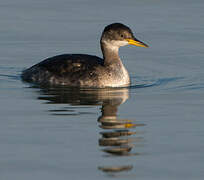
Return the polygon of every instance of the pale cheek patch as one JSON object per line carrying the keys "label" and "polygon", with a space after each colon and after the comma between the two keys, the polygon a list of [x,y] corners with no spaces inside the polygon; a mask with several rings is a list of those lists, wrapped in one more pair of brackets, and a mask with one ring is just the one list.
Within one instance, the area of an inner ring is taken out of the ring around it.
{"label": "pale cheek patch", "polygon": [[128,41],[119,41],[113,40],[111,41],[103,41],[107,46],[112,47],[110,46],[114,47],[118,47],[118,49],[121,45],[122,46],[128,45]]}
{"label": "pale cheek patch", "polygon": [[115,46],[119,46],[117,47],[128,45],[128,42],[126,41],[111,41],[111,45],[112,44]]}
{"label": "pale cheek patch", "polygon": [[113,40],[111,41],[103,41],[109,49],[115,52],[118,52],[119,47],[123,46],[128,45],[128,42],[126,41],[117,41]]}

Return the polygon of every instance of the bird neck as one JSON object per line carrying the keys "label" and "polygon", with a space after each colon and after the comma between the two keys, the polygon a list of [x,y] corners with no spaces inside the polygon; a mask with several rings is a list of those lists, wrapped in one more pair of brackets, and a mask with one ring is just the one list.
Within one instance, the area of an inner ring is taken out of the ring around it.
{"label": "bird neck", "polygon": [[101,49],[103,54],[104,64],[105,65],[109,65],[120,62],[119,51],[119,47],[117,46],[115,46],[109,43],[103,42],[101,40]]}

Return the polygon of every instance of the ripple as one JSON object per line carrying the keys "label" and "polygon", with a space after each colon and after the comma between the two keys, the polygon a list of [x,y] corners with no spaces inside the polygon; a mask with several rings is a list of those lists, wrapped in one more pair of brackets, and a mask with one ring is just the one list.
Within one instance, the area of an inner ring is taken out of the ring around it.
{"label": "ripple", "polygon": [[131,86],[129,87],[132,89],[144,88],[155,87],[161,87],[161,88],[168,85],[169,84],[177,81],[183,79],[183,77],[171,77],[161,78],[155,79],[140,77],[134,77],[133,80],[133,82]]}
{"label": "ripple", "polygon": [[13,75],[0,74],[0,79],[2,77],[3,80],[6,80],[4,78],[8,79],[12,80],[10,79],[15,80],[19,80],[20,78],[20,77],[16,75],[17,76]]}
{"label": "ripple", "polygon": [[[204,78],[203,73],[200,73],[193,76],[182,76],[162,77],[141,76],[132,76],[131,79],[132,83],[129,87],[130,90],[141,89],[150,89],[154,88],[158,91],[161,92],[166,92],[193,91],[202,91],[204,88]],[[21,80],[20,73],[23,69],[16,67],[0,67],[0,81],[5,83],[8,82],[8,83],[12,81],[19,81]]]}
{"label": "ripple", "polygon": [[22,79],[19,77],[21,76],[17,74],[22,70],[19,70],[19,68],[13,67],[0,67],[0,79],[6,81],[14,80],[18,80]]}

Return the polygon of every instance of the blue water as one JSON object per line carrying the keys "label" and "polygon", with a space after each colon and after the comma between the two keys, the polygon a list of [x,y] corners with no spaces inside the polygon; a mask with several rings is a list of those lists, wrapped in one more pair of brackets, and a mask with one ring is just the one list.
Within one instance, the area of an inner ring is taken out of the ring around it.
{"label": "blue water", "polygon": [[[0,138],[0,179],[4,180],[45,179],[67,179],[146,179],[177,179],[186,179],[203,179],[204,155],[203,156],[204,123],[203,119],[204,115],[204,63],[203,59],[204,29],[204,4],[203,0],[190,1],[186,0],[176,1],[153,1],[111,0],[107,1],[79,0],[48,0],[35,1],[27,0],[0,0],[0,7]],[[86,53],[101,56],[99,41],[104,26],[114,22],[121,22],[131,27],[137,38],[147,43],[151,48],[122,47],[119,54],[130,74],[132,83],[130,88],[110,89],[100,89],[44,88],[21,82],[20,75],[22,70],[48,57],[65,53]]]}

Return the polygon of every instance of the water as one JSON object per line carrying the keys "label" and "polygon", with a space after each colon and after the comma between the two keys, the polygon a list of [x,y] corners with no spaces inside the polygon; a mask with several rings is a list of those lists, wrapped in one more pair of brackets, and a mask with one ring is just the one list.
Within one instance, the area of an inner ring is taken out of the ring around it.
{"label": "water", "polygon": [[[204,123],[203,119],[204,93],[204,70],[203,52],[204,36],[203,13],[204,4],[203,0],[190,1],[186,0],[176,1],[146,1],[113,1],[73,0],[75,1],[54,0],[32,1],[18,0],[14,1],[0,0],[0,7],[0,100],[0,160],[0,178],[4,180],[17,179],[21,180],[28,179],[144,179],[203,179],[204,157],[203,153]],[[57,54],[68,53],[86,53],[101,56],[99,45],[100,34],[104,26],[113,22],[122,22],[130,26],[135,33],[137,38],[147,43],[151,48],[124,47],[120,49],[120,55],[131,76],[132,84],[131,88],[97,90],[64,88],[58,89],[46,89],[21,82],[20,75],[22,70],[46,58]]]}

